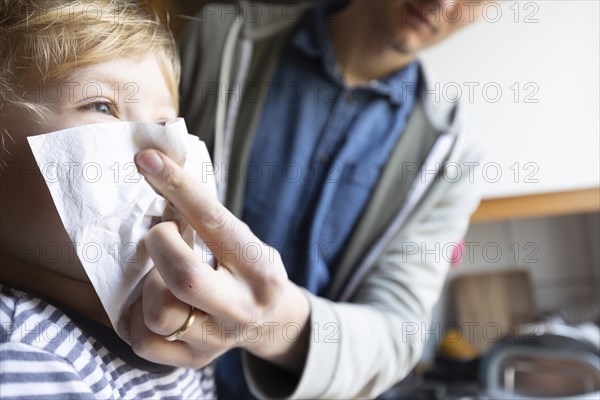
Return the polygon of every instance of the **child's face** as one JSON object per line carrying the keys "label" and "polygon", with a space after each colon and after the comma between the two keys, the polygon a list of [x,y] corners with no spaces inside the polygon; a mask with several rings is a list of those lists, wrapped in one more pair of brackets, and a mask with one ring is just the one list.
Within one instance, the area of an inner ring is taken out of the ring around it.
{"label": "child's face", "polygon": [[[69,240],[27,143],[26,137],[87,124],[122,121],[140,121],[152,123],[161,123],[176,117],[175,100],[169,90],[162,71],[155,57],[149,56],[145,58],[125,59],[106,62],[77,69],[64,78],[45,87],[28,87],[28,98],[48,108],[51,113],[43,118],[20,110],[12,110],[2,116],[2,124],[15,142],[5,141],[6,152],[2,156],[5,165],[0,168],[0,230],[1,253],[83,280],[88,280],[83,270],[68,244]],[[51,252],[47,258],[44,254],[44,248]]]}
{"label": "child's face", "polygon": [[169,91],[162,72],[155,57],[149,56],[142,59],[124,59],[97,64],[77,69],[57,82],[51,83],[44,88],[36,87],[27,87],[28,97],[49,108],[51,114],[42,120],[24,116],[15,116],[14,121],[9,120],[8,131],[16,139],[15,135],[20,138],[59,130],[71,127],[95,123],[120,121],[140,121],[154,123],[160,123],[176,117],[176,112],[174,100]]}

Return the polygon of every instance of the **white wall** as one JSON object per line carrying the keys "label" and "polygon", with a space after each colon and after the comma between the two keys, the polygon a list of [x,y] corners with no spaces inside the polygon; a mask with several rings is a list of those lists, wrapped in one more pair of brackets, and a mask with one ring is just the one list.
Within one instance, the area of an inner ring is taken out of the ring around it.
{"label": "white wall", "polygon": [[[600,181],[599,100],[600,2],[567,0],[521,1],[497,1],[485,9],[484,19],[423,54],[422,59],[432,66],[440,83],[441,96],[452,97],[452,89],[460,88],[463,100],[469,102],[473,123],[485,136],[487,174],[484,180],[486,198],[597,187]],[[496,165],[491,163],[498,163],[503,176],[496,182]],[[519,100],[514,98],[518,86]],[[497,87],[502,91],[497,97]]]}
{"label": "white wall", "polygon": [[465,240],[472,250],[471,254],[464,253],[462,265],[449,273],[450,281],[455,275],[480,271],[491,271],[517,267],[525,269],[529,272],[534,288],[536,305],[541,313],[553,312],[562,308],[597,301],[599,292],[598,269],[598,252],[600,248],[600,242],[589,240],[597,235],[599,213],[591,213],[557,217],[537,218],[493,223],[475,224],[470,227]]}

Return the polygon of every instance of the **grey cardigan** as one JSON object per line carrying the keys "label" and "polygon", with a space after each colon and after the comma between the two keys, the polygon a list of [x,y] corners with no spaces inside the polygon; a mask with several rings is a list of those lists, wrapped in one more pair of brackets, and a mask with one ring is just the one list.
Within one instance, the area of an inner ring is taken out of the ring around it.
{"label": "grey cardigan", "polygon": [[[481,160],[478,143],[469,131],[462,105],[443,102],[423,92],[403,134],[395,147],[342,258],[326,299],[306,292],[311,304],[310,326],[312,330],[307,358],[301,376],[295,379],[272,365],[249,354],[243,355],[246,377],[254,394],[261,398],[328,398],[375,397],[400,380],[416,365],[421,354],[432,309],[441,292],[448,264],[447,250],[465,234],[470,216],[479,203],[479,191],[473,179],[472,166]],[[244,183],[243,174],[265,98],[259,91],[274,73],[282,49],[300,19],[290,18],[289,5],[242,3],[238,5],[208,5],[190,24],[181,46],[182,60],[181,104],[190,132],[198,134],[211,149],[218,169],[226,165],[229,180],[220,187],[226,206],[239,217],[243,204]],[[421,68],[424,91],[433,86],[431,77]],[[295,3],[295,11],[305,12],[311,2]],[[452,176],[447,175],[446,167],[452,165]]]}

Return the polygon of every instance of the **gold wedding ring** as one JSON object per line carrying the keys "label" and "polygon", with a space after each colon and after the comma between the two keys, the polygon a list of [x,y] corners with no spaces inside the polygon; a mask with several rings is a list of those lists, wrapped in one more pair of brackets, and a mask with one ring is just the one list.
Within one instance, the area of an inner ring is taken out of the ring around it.
{"label": "gold wedding ring", "polygon": [[185,335],[190,328],[194,322],[196,317],[196,307],[190,306],[189,314],[186,320],[182,326],[172,334],[164,336],[165,340],[170,341],[174,341],[178,340]]}

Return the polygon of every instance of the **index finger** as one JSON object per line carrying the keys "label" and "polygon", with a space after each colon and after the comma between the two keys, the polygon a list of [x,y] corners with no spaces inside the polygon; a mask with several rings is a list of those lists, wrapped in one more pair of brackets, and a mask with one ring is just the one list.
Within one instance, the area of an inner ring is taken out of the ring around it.
{"label": "index finger", "polygon": [[241,244],[253,243],[263,247],[262,242],[255,237],[248,227],[228,210],[197,181],[167,156],[157,150],[149,149],[138,153],[135,158],[136,163],[146,180],[172,204],[178,210],[197,232],[219,261],[229,267],[236,263],[228,263],[234,255],[238,263],[240,254],[236,254]]}

